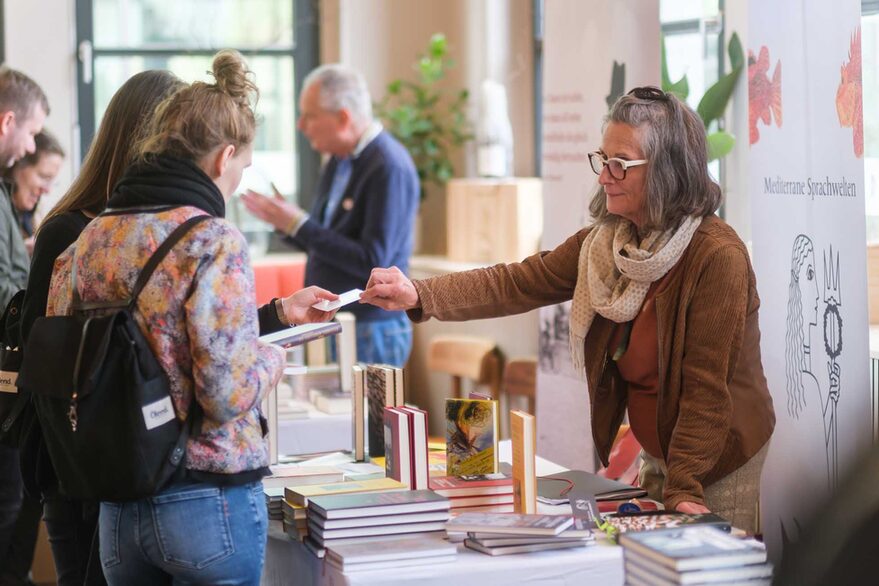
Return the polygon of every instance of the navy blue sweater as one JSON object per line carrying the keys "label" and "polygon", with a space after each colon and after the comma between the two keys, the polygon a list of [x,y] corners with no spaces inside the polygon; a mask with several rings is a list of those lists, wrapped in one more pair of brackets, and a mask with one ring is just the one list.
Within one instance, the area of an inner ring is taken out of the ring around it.
{"label": "navy blue sweater", "polygon": [[[406,149],[386,131],[381,131],[352,162],[350,181],[327,229],[320,222],[328,200],[328,194],[337,163],[335,156],[327,163],[318,182],[317,194],[311,215],[294,237],[286,239],[308,253],[305,275],[305,286],[316,285],[337,293],[356,288],[364,289],[372,268],[395,266],[407,274],[413,243],[413,225],[419,202],[419,180],[412,160]],[[400,312],[388,312],[368,304],[352,304],[344,310],[353,312],[358,320],[367,321],[387,319]]]}

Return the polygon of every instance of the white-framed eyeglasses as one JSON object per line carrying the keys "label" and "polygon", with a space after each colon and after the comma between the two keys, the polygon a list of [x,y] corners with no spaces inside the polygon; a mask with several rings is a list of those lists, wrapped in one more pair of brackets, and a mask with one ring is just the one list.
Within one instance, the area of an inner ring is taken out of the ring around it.
{"label": "white-framed eyeglasses", "polygon": [[599,176],[605,167],[607,167],[611,176],[615,179],[620,180],[624,180],[628,168],[646,164],[649,161],[645,159],[637,160],[627,160],[619,158],[607,158],[600,151],[589,152],[588,156],[591,168]]}

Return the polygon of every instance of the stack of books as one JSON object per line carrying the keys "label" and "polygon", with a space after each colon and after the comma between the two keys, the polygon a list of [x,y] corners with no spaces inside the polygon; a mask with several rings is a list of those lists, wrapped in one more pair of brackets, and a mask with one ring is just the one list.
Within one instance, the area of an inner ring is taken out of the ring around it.
{"label": "stack of books", "polygon": [[307,526],[306,507],[289,503],[286,499],[282,501],[282,516],[283,526],[285,533],[292,538],[301,541],[307,536]]}
{"label": "stack of books", "polygon": [[281,488],[294,485],[301,486],[323,483],[340,482],[344,480],[344,473],[337,468],[329,466],[305,466],[297,464],[277,464],[270,467],[271,475],[263,478],[262,482],[264,488]]}
{"label": "stack of books", "polygon": [[269,520],[283,520],[284,488],[280,487],[270,488],[264,488],[264,493],[266,501]]}
{"label": "stack of books", "polygon": [[429,490],[358,493],[313,497],[308,500],[307,511],[308,540],[316,549],[359,542],[391,535],[406,535],[441,532],[449,518],[449,500]]}
{"label": "stack of books", "polygon": [[591,530],[580,520],[574,527],[574,520],[571,516],[530,514],[463,513],[446,523],[446,528],[450,541],[457,541],[456,536],[466,532],[465,547],[493,556],[559,549],[564,549],[587,546],[593,544],[595,540]]}
{"label": "stack of books", "polygon": [[732,583],[753,586],[771,583],[772,567],[767,561],[765,548],[755,541],[738,539],[723,531],[711,526],[693,525],[685,527],[626,533],[620,536],[620,544],[624,549],[626,583],[634,586],[721,583]]}
{"label": "stack of books", "polygon": [[438,494],[449,498],[452,513],[477,512],[487,512],[508,513],[513,512],[513,505],[514,499],[512,478],[501,473],[493,474],[462,477],[449,476],[431,477],[429,481],[429,488]]}
{"label": "stack of books", "polygon": [[399,539],[360,542],[333,546],[328,549],[325,558],[327,563],[347,573],[363,570],[404,567],[409,566],[445,563],[456,561],[457,547],[445,541],[439,536],[419,536]]}

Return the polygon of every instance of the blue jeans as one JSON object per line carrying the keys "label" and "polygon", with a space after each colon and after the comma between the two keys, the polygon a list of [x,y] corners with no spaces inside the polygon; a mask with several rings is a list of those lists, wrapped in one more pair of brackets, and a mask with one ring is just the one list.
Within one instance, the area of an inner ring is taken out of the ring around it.
{"label": "blue jeans", "polygon": [[267,513],[261,481],[239,486],[220,487],[205,483],[186,482],[172,485],[154,496],[137,501],[122,503],[102,502],[99,522],[100,542],[100,556],[105,576],[110,585],[136,586],[205,584],[216,585],[258,585],[263,567],[267,535]]}
{"label": "blue jeans", "polygon": [[357,361],[370,364],[386,364],[403,368],[408,358],[412,347],[412,324],[405,314],[401,314],[391,319],[374,321],[356,321],[356,331]]}

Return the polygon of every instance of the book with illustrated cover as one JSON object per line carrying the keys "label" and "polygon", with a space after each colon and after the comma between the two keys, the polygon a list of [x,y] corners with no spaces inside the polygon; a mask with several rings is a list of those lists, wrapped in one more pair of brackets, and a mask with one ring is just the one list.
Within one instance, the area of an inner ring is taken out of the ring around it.
{"label": "book with illustrated cover", "polygon": [[408,415],[410,434],[410,451],[412,459],[412,488],[418,490],[429,489],[428,451],[427,447],[428,427],[428,416],[426,411],[417,408],[404,406],[397,408]]}
{"label": "book with illustrated cover", "polygon": [[514,510],[518,513],[528,514],[537,512],[536,448],[536,419],[533,415],[517,410],[510,410],[510,421],[514,498]]}
{"label": "book with illustrated cover", "polygon": [[310,498],[308,504],[310,516],[313,512],[326,519],[365,517],[431,511],[449,511],[449,500],[428,490],[411,490],[396,492],[377,492],[330,495]]}
{"label": "book with illustrated cover", "polygon": [[292,504],[303,506],[308,505],[308,500],[314,497],[331,495],[366,492],[404,490],[407,486],[391,478],[381,478],[359,481],[352,481],[302,486],[289,486],[285,488],[285,499]]}
{"label": "book with illustrated cover", "polygon": [[395,479],[408,487],[413,489],[412,472],[411,440],[408,414],[395,407],[385,407],[383,419],[384,423],[385,471],[386,477]]}
{"label": "book with illustrated cover", "polygon": [[366,367],[366,388],[368,413],[367,422],[367,440],[370,458],[384,457],[384,407],[395,407],[395,378],[393,366],[371,364]]}
{"label": "book with illustrated cover", "polygon": [[299,345],[331,335],[341,332],[342,326],[336,322],[324,322],[320,323],[305,324],[288,328],[272,333],[259,336],[261,342],[278,345],[287,348]]}
{"label": "book with illustrated cover", "polygon": [[497,401],[448,398],[445,405],[446,424],[447,476],[461,476],[479,474],[492,474],[498,472],[498,426]]}
{"label": "book with illustrated cover", "polygon": [[594,495],[597,501],[637,498],[647,495],[647,491],[641,488],[603,477],[593,473],[579,470],[569,470],[559,473],[540,477],[537,482],[538,501],[554,505],[568,503],[568,497],[561,492],[571,490],[572,484],[578,491]]}
{"label": "book with illustrated cover", "polygon": [[617,532],[622,533],[633,531],[646,531],[667,528],[672,528],[696,524],[711,525],[729,533],[731,526],[730,522],[713,513],[697,514],[692,514],[670,511],[650,511],[627,514],[612,514],[605,516],[605,521],[612,525]]}
{"label": "book with illustrated cover", "polygon": [[644,583],[654,585],[660,584],[689,585],[716,583],[725,584],[735,583],[750,586],[757,586],[764,583],[768,585],[771,581],[774,567],[768,562],[760,564],[752,564],[734,567],[679,572],[657,564],[641,565],[628,559],[625,563],[626,580],[639,579]]}
{"label": "book with illustrated cover", "polygon": [[[530,538],[553,539],[585,539],[590,540],[594,539],[594,533],[590,527],[584,519],[574,517],[571,525],[556,535],[548,536],[541,536],[531,535],[526,537]],[[481,542],[488,539],[520,539],[524,536],[520,534],[502,533],[493,532],[469,532],[469,537]]]}
{"label": "book with illustrated cover", "polygon": [[469,512],[458,515],[446,523],[446,531],[451,532],[470,532],[499,533],[515,535],[556,535],[572,525],[573,521],[572,517],[568,515],[513,514],[474,513]]}
{"label": "book with illustrated cover", "polygon": [[732,536],[712,526],[698,525],[690,525],[683,527],[645,531],[630,531],[620,535],[619,544],[624,547],[626,559],[642,565],[658,564],[680,572],[741,566],[749,564],[763,564],[767,558],[765,549]]}
{"label": "book with illustrated cover", "polygon": [[501,473],[496,474],[465,476],[434,476],[429,479],[429,488],[438,494],[449,497],[476,496],[498,494],[509,494],[513,492],[513,483],[512,478]]}

